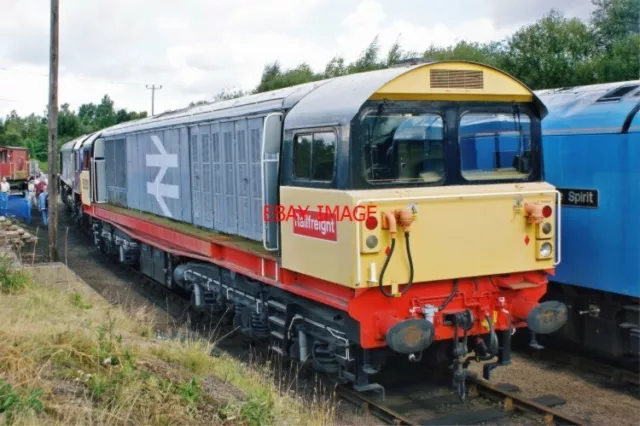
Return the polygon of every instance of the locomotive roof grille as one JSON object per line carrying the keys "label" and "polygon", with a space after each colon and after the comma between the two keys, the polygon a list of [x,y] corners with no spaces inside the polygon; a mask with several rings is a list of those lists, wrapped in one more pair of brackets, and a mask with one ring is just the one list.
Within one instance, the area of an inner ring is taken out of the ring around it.
{"label": "locomotive roof grille", "polygon": [[445,88],[468,89],[484,89],[484,76],[483,71],[469,70],[441,69],[432,69],[430,72],[430,84],[431,88]]}
{"label": "locomotive roof grille", "polygon": [[640,85],[627,85],[616,88],[608,92],[595,102],[605,102],[618,101],[622,99],[625,95],[636,89],[640,86]]}

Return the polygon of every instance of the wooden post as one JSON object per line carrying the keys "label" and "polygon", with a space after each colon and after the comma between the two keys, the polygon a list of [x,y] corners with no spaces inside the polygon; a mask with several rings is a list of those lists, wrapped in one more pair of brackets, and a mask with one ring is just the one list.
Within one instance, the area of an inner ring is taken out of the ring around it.
{"label": "wooden post", "polygon": [[58,69],[59,53],[58,49],[59,29],[59,0],[51,0],[50,55],[49,92],[49,111],[48,126],[49,130],[48,147],[48,183],[49,205],[48,209],[49,219],[48,224],[49,262],[58,262],[57,242],[58,208],[57,197],[58,193],[57,182],[57,145],[58,87]]}

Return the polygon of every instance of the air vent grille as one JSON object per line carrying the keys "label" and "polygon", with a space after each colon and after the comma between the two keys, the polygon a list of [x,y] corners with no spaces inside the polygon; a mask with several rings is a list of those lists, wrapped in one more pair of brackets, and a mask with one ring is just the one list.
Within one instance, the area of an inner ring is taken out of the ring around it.
{"label": "air vent grille", "polygon": [[430,71],[430,82],[431,88],[446,88],[469,89],[484,89],[483,71],[459,70],[439,69],[435,69]]}
{"label": "air vent grille", "polygon": [[627,86],[623,86],[612,90],[608,92],[596,101],[597,102],[618,101],[622,99],[625,95],[640,87],[640,85],[629,85]]}

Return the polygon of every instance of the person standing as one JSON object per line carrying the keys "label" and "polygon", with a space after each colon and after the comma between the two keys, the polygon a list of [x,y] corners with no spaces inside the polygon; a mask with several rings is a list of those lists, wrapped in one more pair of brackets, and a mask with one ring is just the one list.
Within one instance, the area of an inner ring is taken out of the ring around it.
{"label": "person standing", "polygon": [[41,180],[39,175],[36,175],[34,182],[34,187],[35,193],[34,191],[33,206],[37,208],[38,208],[38,198],[40,194],[41,190]]}
{"label": "person standing", "polygon": [[39,208],[41,212],[42,216],[42,222],[44,227],[47,228],[48,226],[48,197],[47,186],[45,183],[42,188],[42,192],[38,195]]}
{"label": "person standing", "polygon": [[7,181],[6,177],[3,177],[0,186],[0,216],[7,216],[7,210],[8,198],[10,190],[10,185]]}
{"label": "person standing", "polygon": [[46,184],[46,182],[43,178],[42,175],[38,175],[38,176],[35,182],[36,193],[36,197],[40,198],[39,197],[43,190],[43,188]]}
{"label": "person standing", "polygon": [[35,194],[35,185],[34,178],[32,177],[31,176],[28,182],[28,190],[27,195],[29,202],[30,207],[34,206],[36,205]]}

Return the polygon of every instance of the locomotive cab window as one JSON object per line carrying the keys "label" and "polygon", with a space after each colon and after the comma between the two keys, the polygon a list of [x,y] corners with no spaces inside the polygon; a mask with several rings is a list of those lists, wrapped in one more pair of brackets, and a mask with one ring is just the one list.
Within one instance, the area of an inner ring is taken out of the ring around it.
{"label": "locomotive cab window", "polygon": [[366,178],[371,183],[427,182],[434,183],[441,181],[445,174],[444,139],[444,123],[441,116],[433,113],[413,114],[390,113],[392,114],[374,114],[366,116],[362,124],[364,146],[363,150]]}
{"label": "locomotive cab window", "polygon": [[297,134],[294,140],[294,146],[293,150],[294,162],[294,178],[297,180],[307,180],[329,182],[333,181],[335,166],[336,142],[336,135],[332,132],[318,132],[314,133]]}
{"label": "locomotive cab window", "polygon": [[488,180],[502,180],[525,179],[529,177],[532,171],[531,138],[531,123],[529,117],[523,114],[491,113],[473,113],[465,113],[460,119],[459,134],[461,173],[464,179],[469,181]]}

